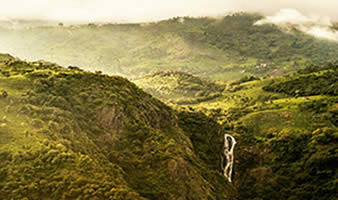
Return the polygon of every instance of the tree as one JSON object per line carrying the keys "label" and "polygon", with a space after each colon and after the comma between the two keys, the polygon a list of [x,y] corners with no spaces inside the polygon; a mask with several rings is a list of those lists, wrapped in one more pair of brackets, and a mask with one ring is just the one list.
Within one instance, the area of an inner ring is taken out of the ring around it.
{"label": "tree", "polygon": [[0,98],[4,98],[8,97],[8,93],[4,90],[2,90],[1,93]]}

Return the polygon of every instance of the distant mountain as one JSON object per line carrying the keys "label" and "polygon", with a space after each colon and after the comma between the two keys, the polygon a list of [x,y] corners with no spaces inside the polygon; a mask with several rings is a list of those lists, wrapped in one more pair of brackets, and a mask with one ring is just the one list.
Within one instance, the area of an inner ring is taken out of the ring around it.
{"label": "distant mountain", "polygon": [[44,59],[59,63],[64,66],[75,65],[93,71],[98,70],[112,74],[120,74],[130,77],[137,77],[154,69],[163,70],[179,70],[207,77],[216,80],[233,80],[249,75],[262,76],[280,74],[296,70],[307,63],[323,64],[336,61],[338,57],[338,43],[333,41],[318,39],[303,33],[295,27],[285,30],[271,24],[257,25],[254,23],[264,17],[258,14],[236,13],[219,19],[207,18],[175,18],[154,23],[132,24],[93,24],[73,26],[43,27],[37,27],[26,29],[0,31],[0,51],[12,53],[17,56],[31,60]]}

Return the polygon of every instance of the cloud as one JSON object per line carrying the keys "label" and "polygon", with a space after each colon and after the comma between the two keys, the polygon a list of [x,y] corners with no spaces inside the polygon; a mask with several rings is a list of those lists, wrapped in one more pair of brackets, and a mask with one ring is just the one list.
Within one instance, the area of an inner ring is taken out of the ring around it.
{"label": "cloud", "polygon": [[8,17],[2,16],[0,16],[0,21],[11,21]]}
{"label": "cloud", "polygon": [[331,30],[329,27],[321,27],[315,26],[308,29],[301,30],[309,34],[317,37],[331,40],[338,41],[338,32],[336,31]]}
{"label": "cloud", "polygon": [[290,9],[282,9],[275,14],[271,16],[267,16],[267,17],[255,23],[255,25],[260,25],[269,23],[279,25],[277,26],[286,27],[292,25],[296,27],[300,30],[308,34],[316,37],[325,39],[338,41],[338,32],[331,29],[332,23],[330,17],[326,16],[321,16],[313,14],[309,16],[307,16],[298,11],[299,10],[288,8]]}

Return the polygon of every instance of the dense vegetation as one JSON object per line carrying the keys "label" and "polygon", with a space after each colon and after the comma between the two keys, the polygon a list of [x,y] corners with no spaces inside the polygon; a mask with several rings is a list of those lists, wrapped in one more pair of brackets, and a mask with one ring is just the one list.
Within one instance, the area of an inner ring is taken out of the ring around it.
{"label": "dense vegetation", "polygon": [[321,64],[337,60],[338,54],[338,42],[318,39],[298,31],[296,27],[290,27],[290,30],[282,30],[274,25],[255,25],[255,23],[264,17],[258,14],[236,13],[219,19],[209,18],[175,18],[155,23],[131,24],[93,24],[74,26],[40,27],[17,29],[4,29],[0,31],[0,51],[7,52],[30,60],[43,59],[55,62],[65,66],[74,65],[93,71],[98,70],[112,74],[122,74],[129,77],[139,76],[144,72],[148,73],[154,69],[165,70],[181,70],[219,80],[234,80],[246,75],[264,76],[269,75],[277,75],[298,69],[305,63]]}
{"label": "dense vegetation", "polygon": [[337,81],[337,65],[330,64],[323,66],[311,66],[291,75],[270,79],[256,80],[236,81],[230,84],[224,94],[216,100],[195,105],[193,109],[202,110],[222,122],[227,130],[235,136],[238,142],[236,150],[235,180],[233,186],[237,189],[232,194],[237,199],[336,199],[336,182],[337,170],[335,166],[337,159],[338,138],[337,119],[338,114]]}
{"label": "dense vegetation", "polygon": [[[24,62],[7,55],[1,54],[0,59],[0,113],[0,195],[7,198],[50,199],[74,199],[78,198],[117,199],[267,199],[334,199],[336,190],[337,132],[338,103],[335,77],[337,66],[332,64],[321,67],[311,66],[293,74],[280,77],[263,79],[248,76],[236,81],[222,84],[222,91],[217,98],[201,102],[188,106],[175,106],[174,110],[142,91],[124,78],[105,75],[100,72],[93,73],[71,66],[66,69],[55,64],[44,62]],[[224,133],[228,133],[236,137],[238,144],[235,151],[235,171],[233,183],[228,184],[220,171],[220,154],[222,147]],[[175,78],[173,82],[184,81],[182,92],[186,88],[197,87],[201,90],[218,87],[216,84],[182,72],[158,72],[146,77],[151,79],[158,76]],[[307,79],[316,80],[322,89],[314,93],[306,93],[308,87],[316,87]],[[163,82],[150,82],[158,88]],[[171,89],[179,95],[175,88]]]}
{"label": "dense vegetation", "polygon": [[[338,43],[320,40],[304,34],[292,27],[287,32],[274,25],[254,25],[262,16],[256,14],[236,13],[219,19],[205,18],[175,18],[157,23],[137,24],[115,24],[25,28],[16,30],[0,29],[0,47],[31,59],[41,58],[57,62],[70,67],[66,68],[47,61],[26,62],[5,54],[0,55],[0,198],[9,199],[179,199],[183,200],[208,199],[268,200],[319,199],[331,200],[336,199],[338,131],[337,127],[338,119],[337,73]],[[220,160],[225,132],[236,138],[234,181],[229,184],[222,174]],[[122,77],[109,75],[95,70],[126,75],[133,78],[133,83]],[[75,66],[80,66],[93,72],[86,71]]]}
{"label": "dense vegetation", "polygon": [[336,44],[328,42],[317,40],[294,29],[291,35],[286,33],[275,25],[268,24],[264,25],[255,25],[256,22],[264,17],[252,14],[237,13],[235,14],[226,16],[217,23],[211,25],[204,34],[206,35],[205,40],[218,48],[228,51],[236,52],[241,55],[243,59],[250,58],[262,59],[262,60],[271,62],[279,60],[280,61],[296,61],[301,59],[301,57],[306,57],[311,58],[313,62],[327,62],[327,60],[333,59],[337,51],[336,48]]}
{"label": "dense vegetation", "polygon": [[[214,190],[213,179],[218,178],[218,188],[227,184],[216,167],[209,169],[207,163],[208,159],[195,152],[194,133],[187,133],[189,123],[181,123],[177,113],[164,104],[148,95],[124,78],[83,71],[76,67],[63,68],[57,65],[38,62],[27,63],[6,55],[0,55],[0,88],[1,92],[0,103],[1,108],[0,113],[0,197],[8,199],[154,199],[207,199],[224,198],[224,193]],[[215,130],[209,134],[221,134]]]}
{"label": "dense vegetation", "polygon": [[[232,186],[227,185],[224,193],[232,199],[335,199],[337,169],[334,168],[337,158],[336,151],[338,147],[337,142],[338,138],[337,119],[338,112],[337,83],[337,64],[329,64],[323,66],[311,65],[292,74],[275,78],[267,78],[261,79],[257,77],[247,76],[235,81],[222,83],[224,90],[217,98],[193,104],[185,103],[185,107],[175,106],[177,110],[183,110],[179,115],[181,124],[188,124],[184,130],[188,133],[199,157],[211,168],[220,166],[219,154],[222,147],[222,133],[228,133],[234,136],[238,142],[235,152],[235,178]],[[152,87],[160,88],[171,83],[170,81],[158,82],[152,81]],[[218,179],[213,179],[216,189]],[[216,119],[222,126],[215,124]]]}
{"label": "dense vegetation", "polygon": [[[324,69],[320,71],[317,70],[322,68],[318,66],[311,66],[305,69],[300,71],[303,75],[298,78],[294,78],[292,77],[288,79],[291,79],[280,83],[274,83],[263,88],[268,91],[279,92],[285,93],[294,96],[306,96],[321,95],[325,95],[338,96],[338,65],[329,64],[329,67],[324,67]],[[318,68],[315,70],[311,69],[313,68]],[[305,73],[309,71],[311,73]]]}

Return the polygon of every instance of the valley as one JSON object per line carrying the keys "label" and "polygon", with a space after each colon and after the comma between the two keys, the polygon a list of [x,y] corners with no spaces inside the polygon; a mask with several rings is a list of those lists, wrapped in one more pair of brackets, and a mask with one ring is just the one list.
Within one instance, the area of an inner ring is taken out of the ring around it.
{"label": "valley", "polygon": [[[7,25],[0,29],[0,199],[131,199],[196,200],[200,199],[259,200],[291,200],[295,199],[324,200],[335,200],[336,194],[338,131],[338,42],[316,37],[305,33],[291,25],[287,30],[273,24],[255,24],[265,17],[259,14],[240,12],[217,18],[205,17],[176,17],[158,22],[123,24],[87,24],[66,26],[61,23],[55,26],[38,21],[15,29]],[[229,152],[225,147],[235,145],[231,178],[224,176],[224,167],[228,163],[223,152]]]}

